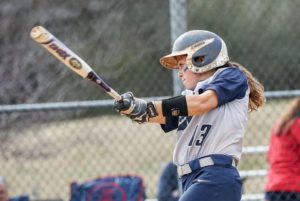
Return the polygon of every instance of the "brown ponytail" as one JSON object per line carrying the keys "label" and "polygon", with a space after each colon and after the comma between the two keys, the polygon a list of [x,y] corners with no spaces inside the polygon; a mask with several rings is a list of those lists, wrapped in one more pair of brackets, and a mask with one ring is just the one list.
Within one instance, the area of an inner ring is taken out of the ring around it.
{"label": "brown ponytail", "polygon": [[249,112],[256,110],[260,107],[265,103],[264,88],[262,84],[252,75],[252,73],[243,66],[241,64],[234,62],[230,62],[229,65],[241,69],[246,76],[248,81],[249,89],[250,87],[249,102],[249,106],[248,104]]}
{"label": "brown ponytail", "polygon": [[286,133],[293,124],[293,120],[298,117],[300,116],[300,99],[299,97],[294,99],[288,108],[287,111],[282,114],[278,121],[278,124],[276,128],[275,133],[277,135],[279,135],[283,133]]}

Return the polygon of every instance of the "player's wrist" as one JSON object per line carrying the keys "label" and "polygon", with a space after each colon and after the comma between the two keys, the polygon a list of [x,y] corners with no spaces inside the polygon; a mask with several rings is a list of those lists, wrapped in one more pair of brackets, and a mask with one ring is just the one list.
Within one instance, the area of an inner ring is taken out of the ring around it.
{"label": "player's wrist", "polygon": [[156,108],[155,102],[153,101],[149,101],[151,102],[147,102],[147,109],[148,119],[151,118],[157,117],[158,116],[158,112]]}

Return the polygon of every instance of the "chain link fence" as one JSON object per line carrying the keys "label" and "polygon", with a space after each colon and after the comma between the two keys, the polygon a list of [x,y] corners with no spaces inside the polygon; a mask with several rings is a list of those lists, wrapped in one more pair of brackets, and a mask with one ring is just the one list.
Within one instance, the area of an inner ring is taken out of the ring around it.
{"label": "chain link fence", "polygon": [[[300,1],[260,0],[249,1],[221,0],[202,1],[197,0],[181,1],[147,1],[135,0],[117,1],[91,0],[74,3],[70,1],[42,1],[26,0],[21,2],[4,0],[0,4],[1,15],[0,48],[2,74],[7,76],[2,78],[0,117],[1,121],[0,142],[0,152],[1,175],[6,177],[11,195],[28,193],[32,199],[69,199],[69,184],[74,181],[81,182],[106,175],[125,174],[137,174],[143,176],[148,198],[155,198],[157,184],[162,167],[172,159],[172,152],[176,139],[175,133],[163,134],[159,125],[138,125],[112,112],[112,101],[96,87],[72,73],[40,47],[30,40],[28,35],[31,27],[38,24],[45,26],[92,65],[97,72],[120,93],[131,90],[139,97],[149,97],[153,99],[174,94],[174,89],[172,72],[161,67],[158,61],[161,56],[170,52],[174,31],[177,23],[181,24],[177,34],[184,30],[186,24],[186,29],[208,29],[221,35],[227,44],[231,60],[242,63],[264,84],[268,98],[264,108],[249,115],[249,121],[244,142],[244,154],[238,168],[245,179],[244,186],[244,194],[263,194],[267,168],[266,155],[272,124],[287,107],[293,97],[300,95],[299,44],[298,10],[300,5]],[[170,13],[172,9],[175,14],[183,13],[184,16],[177,16],[175,22]],[[181,5],[173,8],[170,2]],[[181,9],[187,12],[183,12],[175,9]],[[177,21],[184,19],[185,23]],[[46,104],[32,104],[42,102]]]}

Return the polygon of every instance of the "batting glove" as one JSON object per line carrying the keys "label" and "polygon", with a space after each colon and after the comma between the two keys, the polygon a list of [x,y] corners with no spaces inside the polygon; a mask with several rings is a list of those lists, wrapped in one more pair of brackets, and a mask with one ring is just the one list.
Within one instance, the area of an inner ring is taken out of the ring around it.
{"label": "batting glove", "polygon": [[134,121],[138,123],[142,123],[147,122],[149,118],[147,112],[147,103],[145,100],[141,99],[135,98],[132,92],[127,92],[121,95],[123,100],[121,101],[115,101],[114,104],[114,108],[116,111],[129,117]]}

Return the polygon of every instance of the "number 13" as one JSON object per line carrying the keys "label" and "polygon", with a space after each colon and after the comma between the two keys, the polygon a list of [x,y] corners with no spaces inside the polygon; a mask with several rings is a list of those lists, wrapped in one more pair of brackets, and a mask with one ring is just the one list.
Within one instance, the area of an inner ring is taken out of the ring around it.
{"label": "number 13", "polygon": [[208,133],[211,128],[211,125],[205,124],[201,126],[200,131],[199,137],[198,139],[194,139],[195,137],[196,132],[197,134],[198,124],[196,127],[192,137],[190,141],[188,146],[192,146],[194,143],[195,141],[195,146],[201,146]]}

